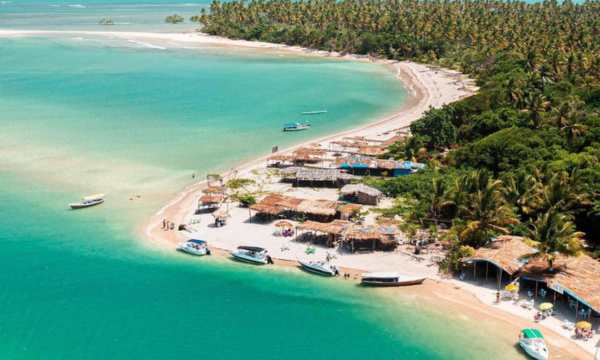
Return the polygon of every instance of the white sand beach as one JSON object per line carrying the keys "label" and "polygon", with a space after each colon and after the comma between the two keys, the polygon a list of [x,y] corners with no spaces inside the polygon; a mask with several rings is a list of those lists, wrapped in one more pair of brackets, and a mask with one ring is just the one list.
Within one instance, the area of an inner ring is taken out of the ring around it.
{"label": "white sand beach", "polygon": [[[306,254],[307,244],[299,243],[274,235],[275,227],[271,224],[258,224],[249,222],[249,210],[230,204],[228,209],[230,216],[225,227],[216,228],[211,226],[212,214],[194,215],[198,199],[206,185],[204,181],[185,188],[178,196],[154,214],[148,223],[142,225],[140,229],[150,246],[173,251],[178,244],[192,234],[184,232],[162,230],[162,223],[165,218],[176,224],[186,224],[196,234],[207,241],[216,254],[227,256],[228,252],[240,245],[260,246],[269,250],[277,265],[295,267],[298,259],[323,259],[328,252],[335,256],[335,263],[355,280],[361,271],[398,271],[406,274],[424,276],[428,279],[423,286],[398,289],[382,289],[389,294],[415,294],[449,311],[457,311],[474,319],[494,319],[498,324],[498,331],[514,333],[516,338],[519,329],[526,326],[541,326],[551,347],[552,359],[579,359],[592,358],[597,339],[587,342],[572,339],[561,328],[559,322],[548,321],[538,324],[533,322],[532,314],[511,308],[511,304],[494,305],[488,289],[440,277],[432,255],[415,256],[401,249],[396,251],[352,254],[338,252],[316,246],[314,254]],[[156,48],[207,46],[239,47],[272,51],[289,51],[300,54],[331,57],[361,61],[373,61],[387,65],[408,90],[409,96],[396,112],[381,119],[377,119],[362,127],[306,142],[280,152],[285,153],[300,147],[315,144],[326,149],[331,142],[351,136],[360,136],[375,140],[388,140],[408,126],[430,108],[437,108],[469,96],[477,91],[474,81],[456,71],[405,61],[401,62],[371,59],[365,56],[343,55],[283,45],[227,39],[198,33],[159,33],[137,32],[19,30],[0,30],[0,37],[11,38],[34,36],[70,35],[75,36],[99,36],[138,42],[144,46]],[[267,180],[266,156],[240,165],[222,175],[226,179],[234,177],[253,179],[262,185],[264,191],[271,191],[304,198],[336,199],[339,195],[335,189],[294,188],[290,185]]]}

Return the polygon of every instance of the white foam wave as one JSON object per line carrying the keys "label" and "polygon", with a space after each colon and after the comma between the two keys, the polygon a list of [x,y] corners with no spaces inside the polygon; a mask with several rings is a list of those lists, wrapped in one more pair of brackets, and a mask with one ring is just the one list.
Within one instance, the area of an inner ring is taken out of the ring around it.
{"label": "white foam wave", "polygon": [[86,6],[81,4],[70,4],[66,6],[69,6],[67,7],[76,8],[86,8]]}
{"label": "white foam wave", "polygon": [[154,49],[162,50],[166,50],[166,48],[161,46],[160,46],[145,42],[131,39],[129,39],[128,42],[144,47]]}

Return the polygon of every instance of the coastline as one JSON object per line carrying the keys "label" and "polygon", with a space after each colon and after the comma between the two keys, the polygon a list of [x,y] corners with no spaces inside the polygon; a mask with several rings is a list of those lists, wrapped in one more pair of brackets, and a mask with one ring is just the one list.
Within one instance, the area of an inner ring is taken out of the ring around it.
{"label": "coastline", "polygon": [[[462,94],[456,89],[442,92],[437,86],[430,87],[431,82],[441,81],[454,82],[460,74],[409,62],[397,62],[381,60],[375,62],[386,65],[394,71],[407,89],[409,95],[405,103],[393,114],[360,127],[296,145],[281,152],[289,151],[308,144],[329,142],[347,136],[364,136],[372,138],[382,138],[391,137],[393,130],[407,126],[422,115],[430,107],[437,107],[470,95],[473,91],[466,91]],[[453,282],[437,278],[433,280],[428,280],[423,287],[406,289],[385,289],[380,291],[390,296],[398,296],[409,293],[425,297],[430,301],[453,310],[465,313],[474,318],[491,318],[503,324],[502,330],[516,334],[520,327],[533,326],[533,322],[522,317],[507,313],[506,311],[486,304],[470,290],[462,286],[460,290]],[[165,34],[122,32],[69,31],[24,31],[0,30],[0,37],[9,37],[70,34],[77,35],[97,35],[157,42],[148,46],[168,46],[171,42],[231,47],[244,47],[257,49],[290,51],[303,54],[361,61],[372,61],[365,56],[341,55],[282,45],[224,39],[195,33]],[[205,184],[201,182],[187,187],[154,215],[148,224],[144,224],[140,230],[152,245],[172,250],[181,239],[176,232],[165,232],[160,229],[161,220],[166,217],[180,224],[187,217],[193,203]],[[574,347],[563,337],[541,324],[547,330],[548,341],[552,348],[553,358],[586,358],[590,352],[584,352],[580,346]],[[249,173],[263,164],[266,156],[242,164],[222,174],[226,177],[236,173]],[[363,270],[342,265],[342,270],[351,273],[354,278]],[[276,265],[283,266],[296,267],[295,263],[289,260],[276,259]],[[226,249],[215,252],[227,257]]]}

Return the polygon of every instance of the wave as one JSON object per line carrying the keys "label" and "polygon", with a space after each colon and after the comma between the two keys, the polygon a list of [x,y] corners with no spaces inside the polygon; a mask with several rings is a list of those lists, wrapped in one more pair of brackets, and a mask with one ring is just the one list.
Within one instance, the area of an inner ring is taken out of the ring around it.
{"label": "wave", "polygon": [[69,6],[67,7],[76,8],[86,8],[86,6],[81,4],[70,4],[66,6]]}
{"label": "wave", "polygon": [[128,42],[147,48],[162,50],[166,50],[168,48],[160,46],[145,42],[131,39],[128,39]]}

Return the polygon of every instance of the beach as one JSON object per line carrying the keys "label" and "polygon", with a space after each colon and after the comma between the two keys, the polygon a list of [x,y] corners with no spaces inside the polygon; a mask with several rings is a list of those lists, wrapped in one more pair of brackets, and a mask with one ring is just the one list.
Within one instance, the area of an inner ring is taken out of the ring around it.
{"label": "beach", "polygon": [[[192,46],[200,44],[222,47],[242,47],[268,51],[293,52],[310,56],[324,56],[362,61],[378,61],[389,67],[408,90],[409,98],[392,114],[356,129],[312,140],[281,151],[285,153],[297,148],[314,144],[325,147],[333,141],[352,136],[363,136],[371,139],[384,140],[392,138],[398,130],[404,129],[431,107],[439,107],[470,95],[476,91],[472,81],[457,72],[410,62],[381,61],[359,56],[333,54],[305,49],[265,43],[230,40],[195,33],[163,34],[124,32],[67,31],[36,31],[0,30],[0,37],[69,35],[105,36],[138,41],[144,46],[158,50],[172,46]],[[422,287],[378,290],[386,295],[417,296],[449,312],[455,311],[475,319],[494,319],[500,326],[499,331],[516,335],[522,327],[535,325],[532,321],[487,303],[487,293],[481,289],[465,286],[438,276],[436,267],[429,262],[417,261],[409,255],[400,253],[377,253],[343,257],[337,259],[343,271],[350,274],[355,280],[360,272],[397,269],[410,274],[427,276],[429,280]],[[231,209],[232,215],[226,227],[219,229],[205,227],[210,217],[204,217],[197,229],[209,242],[215,253],[227,257],[228,251],[242,244],[264,246],[274,257],[277,265],[296,268],[296,260],[303,255],[304,246],[288,243],[289,250],[282,250],[280,238],[272,236],[272,226],[247,223],[248,211],[243,209]],[[163,219],[168,219],[176,224],[188,223],[200,193],[206,184],[202,182],[189,186],[158,211],[147,224],[141,224],[139,230],[147,239],[150,246],[171,250],[184,239],[179,232],[162,230],[161,225]],[[543,324],[548,341],[552,348],[553,358],[561,359],[586,358],[593,351],[592,344],[586,344],[585,351]],[[235,177],[259,178],[265,174],[255,174],[265,167],[266,156],[248,162],[244,162],[222,174],[225,179]],[[280,189],[292,195],[320,198],[324,197],[333,198],[336,194],[332,192],[321,191]],[[318,248],[316,255],[324,255]]]}

